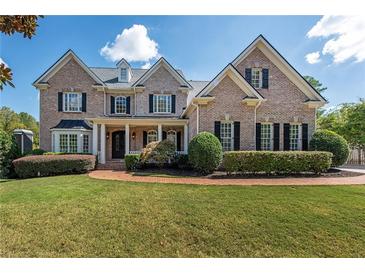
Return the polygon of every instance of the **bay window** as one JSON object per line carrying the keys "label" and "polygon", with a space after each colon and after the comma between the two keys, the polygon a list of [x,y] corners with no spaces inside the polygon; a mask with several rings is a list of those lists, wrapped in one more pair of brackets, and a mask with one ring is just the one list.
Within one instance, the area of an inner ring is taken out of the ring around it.
{"label": "bay window", "polygon": [[77,153],[90,153],[90,149],[91,145],[90,143],[91,139],[91,131],[69,130],[71,131],[64,130],[60,131],[55,129],[52,133],[52,152]]}

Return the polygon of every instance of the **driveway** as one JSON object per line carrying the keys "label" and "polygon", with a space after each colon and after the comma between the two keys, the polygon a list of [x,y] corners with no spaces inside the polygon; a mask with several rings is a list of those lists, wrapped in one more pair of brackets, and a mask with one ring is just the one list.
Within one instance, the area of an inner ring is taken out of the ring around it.
{"label": "driveway", "polygon": [[364,175],[349,177],[305,177],[295,178],[291,177],[285,178],[222,178],[187,177],[163,177],[141,176],[134,175],[131,173],[124,171],[100,170],[96,170],[89,173],[89,176],[93,178],[100,179],[116,180],[133,182],[156,183],[190,184],[203,185],[354,185],[365,184],[365,173]]}

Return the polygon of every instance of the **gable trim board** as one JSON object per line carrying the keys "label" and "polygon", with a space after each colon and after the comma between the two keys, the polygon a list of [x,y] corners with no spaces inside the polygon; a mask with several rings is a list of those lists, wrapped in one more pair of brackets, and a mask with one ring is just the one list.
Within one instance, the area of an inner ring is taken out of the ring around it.
{"label": "gable trim board", "polygon": [[321,107],[328,101],[316,91],[304,78],[275,48],[268,42],[264,36],[260,34],[254,41],[235,58],[232,63],[235,67],[243,60],[256,48],[257,48],[282,72],[310,99],[319,102]]}
{"label": "gable trim board", "polygon": [[47,81],[53,76],[66,64],[73,58],[85,71],[95,82],[103,86],[104,86],[104,84],[102,80],[94,73],[90,70],[88,66],[70,49],[62,56],[49,68],[37,79],[34,81],[33,86],[41,88],[44,84],[47,84]]}
{"label": "gable trim board", "polygon": [[156,63],[139,78],[132,86],[133,87],[137,87],[143,85],[144,82],[148,79],[162,66],[169,71],[172,75],[182,86],[183,87],[187,87],[188,89],[192,89],[192,87],[183,76],[172,67],[165,58],[161,57]]}

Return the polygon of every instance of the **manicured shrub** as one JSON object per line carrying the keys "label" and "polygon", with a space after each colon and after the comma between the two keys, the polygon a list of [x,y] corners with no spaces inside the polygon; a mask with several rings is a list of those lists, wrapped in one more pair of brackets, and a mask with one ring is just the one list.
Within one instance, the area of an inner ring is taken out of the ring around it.
{"label": "manicured shrub", "polygon": [[176,151],[176,148],[175,143],[169,140],[166,139],[162,141],[153,142],[149,143],[143,150],[141,154],[140,160],[142,165],[147,166],[154,166],[162,167],[164,166],[172,163],[174,159]]}
{"label": "manicured shrub", "polygon": [[222,148],[221,144],[219,140],[216,136],[211,133],[207,132],[201,132],[192,139],[189,144],[188,153],[188,158],[190,163],[194,169],[203,174],[207,174],[211,173],[216,169],[217,169],[220,164],[222,160]]}
{"label": "manicured shrub", "polygon": [[51,176],[56,175],[75,174],[84,173],[91,170],[95,169],[95,163],[96,159],[94,155],[79,155],[75,154],[73,155],[49,155],[29,156],[23,157],[13,161],[16,173],[20,178],[28,178],[42,176]]}
{"label": "manicured shrub", "polygon": [[331,164],[332,153],[315,151],[278,151],[274,152],[270,151],[235,151],[231,152],[225,152],[223,160],[223,168],[229,173],[254,173],[277,174],[295,174],[304,172],[319,173],[327,171],[330,168]]}
{"label": "manicured shrub", "polygon": [[37,148],[39,149],[34,149],[31,151],[31,155],[42,155],[46,153],[46,151],[42,149]]}
{"label": "manicured shrub", "polygon": [[175,166],[180,169],[191,169],[191,167],[189,163],[189,159],[187,154],[177,154],[175,158]]}
{"label": "manicured shrub", "polygon": [[0,130],[0,178],[11,178],[16,176],[12,162],[13,160],[21,156],[21,154],[20,150],[17,145],[14,138],[11,134],[9,134],[4,131]]}
{"label": "manicured shrub", "polygon": [[326,130],[319,130],[314,133],[310,142],[310,150],[323,151],[327,151],[333,154],[332,162],[332,166],[340,166],[344,164],[347,160],[350,152],[348,143],[343,137],[336,133],[332,131]]}
{"label": "manicured shrub", "polygon": [[140,155],[138,154],[129,154],[125,155],[125,161],[126,169],[129,170],[136,170],[139,166],[140,159]]}

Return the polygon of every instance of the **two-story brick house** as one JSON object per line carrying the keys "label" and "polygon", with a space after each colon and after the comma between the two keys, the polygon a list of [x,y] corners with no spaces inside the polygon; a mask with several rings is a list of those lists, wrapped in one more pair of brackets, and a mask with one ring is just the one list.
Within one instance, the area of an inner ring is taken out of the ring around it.
{"label": "two-story brick house", "polygon": [[124,58],[111,68],[87,67],[70,49],[62,57],[34,82],[34,86],[40,90],[40,147],[46,151],[89,152],[98,155],[101,163],[114,159],[123,159],[125,154],[138,152],[150,142],[167,138],[175,141],[179,153],[186,153],[189,141],[199,132],[206,131],[214,133],[221,141],[224,150],[306,150],[315,127],[315,116],[317,108],[324,105],[326,101],[270,44],[261,34],[236,58],[230,63],[211,81],[194,81],[185,79],[183,72],[175,69],[162,57],[149,69],[133,69]]}

